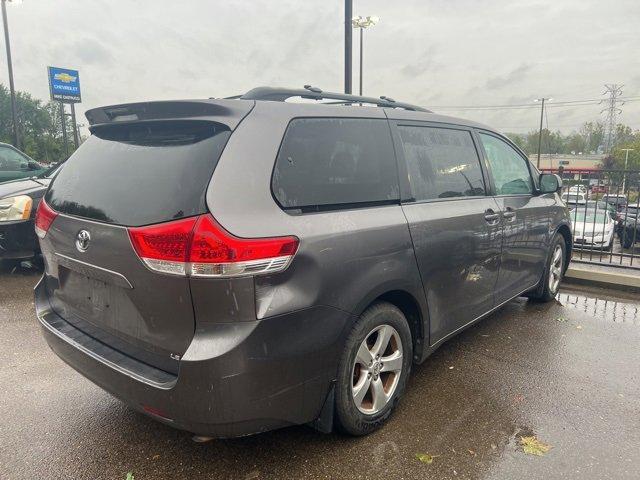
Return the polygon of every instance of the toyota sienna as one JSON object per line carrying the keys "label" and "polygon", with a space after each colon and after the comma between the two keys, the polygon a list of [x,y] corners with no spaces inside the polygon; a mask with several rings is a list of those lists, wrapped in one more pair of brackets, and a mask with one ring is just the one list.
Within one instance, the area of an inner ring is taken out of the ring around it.
{"label": "toyota sienna", "polygon": [[540,174],[512,142],[485,125],[441,115],[385,97],[373,98],[329,93],[308,86],[303,89],[257,88],[237,98],[137,103],[88,110],[91,135],[68,160],[39,205],[35,224],[45,263],[45,273],[35,289],[37,316],[49,346],[70,366],[135,409],[169,425],[203,436],[234,437],[297,424],[310,424],[321,431],[337,430],[363,436],[381,426],[399,403],[413,364],[421,363],[445,341],[519,295],[546,302],[555,296],[572,252],[571,218],[558,193],[562,183],[556,175]]}

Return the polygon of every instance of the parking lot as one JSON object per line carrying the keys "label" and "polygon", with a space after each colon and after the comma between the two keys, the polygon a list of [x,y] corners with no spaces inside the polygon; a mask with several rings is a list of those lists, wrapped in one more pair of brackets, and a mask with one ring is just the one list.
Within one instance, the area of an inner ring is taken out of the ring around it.
{"label": "parking lot", "polygon": [[[10,479],[52,478],[125,479],[130,471],[136,479],[389,478],[471,478],[475,479],[538,478],[638,479],[640,458],[640,318],[638,298],[605,291],[576,292],[564,290],[556,303],[534,304],[518,299],[452,340],[413,372],[406,395],[397,413],[382,430],[362,439],[320,434],[306,427],[291,428],[247,438],[195,444],[187,433],[174,430],[134,412],[69,368],[48,349],[38,330],[34,314],[31,289],[41,274],[36,270],[4,267],[0,274],[0,402],[5,413],[0,440],[0,477]],[[521,437],[533,436],[552,447],[544,456],[526,455],[519,445]],[[417,454],[430,454],[432,463],[418,461]]]}

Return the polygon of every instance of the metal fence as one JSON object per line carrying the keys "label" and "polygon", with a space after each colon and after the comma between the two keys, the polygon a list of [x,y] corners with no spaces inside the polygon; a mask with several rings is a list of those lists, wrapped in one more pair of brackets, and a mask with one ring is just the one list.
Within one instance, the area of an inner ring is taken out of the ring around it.
{"label": "metal fence", "polygon": [[563,179],[562,199],[570,207],[573,226],[574,244],[573,261],[599,263],[640,269],[640,223],[639,219],[640,205],[640,170],[586,169],[560,169],[552,172],[559,174]]}

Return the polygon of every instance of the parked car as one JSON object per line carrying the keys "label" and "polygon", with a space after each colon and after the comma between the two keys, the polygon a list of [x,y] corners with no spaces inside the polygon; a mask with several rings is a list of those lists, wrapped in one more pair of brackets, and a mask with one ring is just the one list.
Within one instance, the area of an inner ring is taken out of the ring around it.
{"label": "parked car", "polygon": [[568,193],[577,193],[582,194],[586,197],[588,192],[586,187],[582,184],[578,184],[576,185],[570,186],[568,190]]}
{"label": "parked car", "polygon": [[604,201],[614,206],[619,211],[623,210],[626,206],[628,202],[626,194],[605,194],[602,199]]}
{"label": "parked car", "polygon": [[631,248],[636,243],[640,241],[640,212],[638,206],[627,206],[626,210],[619,215],[620,217],[617,224],[617,232],[620,243],[624,248]]}
{"label": "parked car", "polygon": [[570,192],[566,192],[562,194],[561,198],[564,203],[568,205],[585,205],[587,201],[587,196],[582,193]]}
{"label": "parked car", "polygon": [[[545,302],[554,298],[571,255],[571,220],[558,195],[561,181],[555,174],[533,174],[526,155],[492,128],[387,99],[326,93],[316,89],[292,90],[261,87],[236,98],[118,105],[87,111],[91,135],[69,159],[40,203],[36,223],[46,269],[35,290],[37,316],[50,347],[73,368],[139,411],[169,425],[204,436],[235,437],[295,424],[311,424],[321,431],[337,429],[353,435],[366,435],[387,421],[403,393],[413,363],[421,363],[442,343],[520,294]],[[343,103],[339,105],[285,102],[299,96]]]}
{"label": "parked car", "polygon": [[51,180],[59,168],[59,165],[53,165],[38,176],[27,179],[21,179],[0,183],[0,260],[19,260],[30,259],[39,254],[40,250],[39,245],[34,229],[34,220],[37,207]]}
{"label": "parked car", "polygon": [[600,249],[612,249],[615,230],[615,222],[606,210],[592,210],[584,211],[579,208],[570,213],[573,224],[574,245],[579,246]]}
{"label": "parked car", "polygon": [[38,176],[45,172],[47,168],[29,157],[24,153],[9,144],[0,143],[0,183],[11,180],[28,177]]}
{"label": "parked car", "polygon": [[579,210],[585,211],[589,211],[602,210],[606,211],[612,220],[616,221],[618,214],[616,208],[612,205],[606,202],[602,201],[588,200],[584,206],[579,207]]}

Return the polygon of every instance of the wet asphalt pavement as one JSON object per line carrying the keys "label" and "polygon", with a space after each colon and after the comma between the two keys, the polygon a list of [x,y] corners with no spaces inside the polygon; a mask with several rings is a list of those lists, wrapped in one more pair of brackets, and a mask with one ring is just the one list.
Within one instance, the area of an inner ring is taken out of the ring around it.
{"label": "wet asphalt pavement", "polygon": [[[187,433],[172,429],[134,412],[65,365],[46,347],[35,321],[31,290],[40,273],[21,269],[12,272],[0,269],[0,479],[125,479],[129,471],[138,479],[295,479],[299,478],[444,479],[640,479],[640,297],[604,291],[562,291],[558,302],[537,305],[520,298],[451,340],[414,371],[398,411],[384,429],[362,439],[320,434],[306,427],[289,428],[248,438],[195,444]],[[526,455],[518,445],[521,437],[532,436],[553,447],[545,456]],[[422,452],[434,456],[431,465],[420,462],[415,456]]]}

